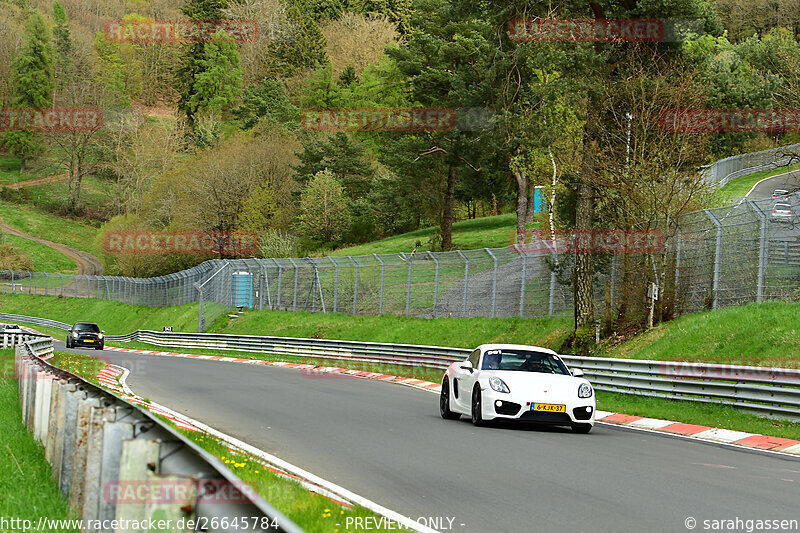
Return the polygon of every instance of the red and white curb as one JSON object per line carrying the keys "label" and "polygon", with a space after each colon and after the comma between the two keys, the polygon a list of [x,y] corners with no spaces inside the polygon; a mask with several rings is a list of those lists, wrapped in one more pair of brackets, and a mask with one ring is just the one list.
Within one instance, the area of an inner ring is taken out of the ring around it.
{"label": "red and white curb", "polygon": [[[790,439],[678,422],[603,411],[598,410],[595,415],[596,422],[639,430],[670,434],[692,439],[791,455],[800,457],[800,440]],[[249,364],[256,364],[294,368],[314,374],[333,374],[396,383],[439,394],[441,388],[440,384],[416,379],[372,372],[308,364],[280,362],[205,355],[106,347],[107,350],[162,356],[179,357]]]}
{"label": "red and white curb", "polygon": [[[259,463],[267,470],[281,477],[295,481],[309,491],[320,495],[345,508],[351,508],[355,505],[359,505],[402,525],[407,529],[425,533],[437,533],[433,529],[345,489],[266,452],[162,405],[142,398],[134,393],[128,386],[126,381],[130,371],[126,368],[108,364],[98,372],[98,379],[102,385],[116,392],[122,399],[141,406],[153,413],[164,417],[173,422],[179,428],[208,435],[216,439],[233,453],[243,455]],[[236,362],[248,362],[252,360],[236,360]],[[116,348],[115,351],[131,351]],[[314,365],[299,365],[312,368]],[[223,358],[230,360],[234,358]]]}
{"label": "red and white curb", "polygon": [[596,411],[596,421],[609,424],[676,435],[706,441],[800,456],[800,441],[796,440],[711,427],[616,413]]}

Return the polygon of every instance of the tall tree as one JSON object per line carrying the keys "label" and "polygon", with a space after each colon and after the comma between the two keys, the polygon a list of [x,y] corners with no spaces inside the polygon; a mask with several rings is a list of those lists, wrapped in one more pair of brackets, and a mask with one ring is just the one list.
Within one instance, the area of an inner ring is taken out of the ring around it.
{"label": "tall tree", "polygon": [[[192,98],[197,92],[196,84],[199,75],[203,73],[207,67],[204,63],[206,59],[206,52],[205,43],[199,42],[193,42],[185,45],[181,63],[176,74],[176,89],[179,95],[178,107],[179,111],[185,114],[189,125],[194,127],[197,111],[197,101]],[[220,20],[224,18],[223,10],[228,4],[228,0],[187,0],[182,9],[182,13],[191,20],[200,21],[209,21]]]}
{"label": "tall tree", "polygon": [[204,56],[199,62],[201,69],[195,76],[194,85],[194,91],[191,95],[188,103],[197,115],[220,112],[232,106],[238,99],[241,92],[242,74],[239,64],[239,58],[235,43],[226,35],[224,31],[220,31],[212,42],[206,43],[204,47]]}
{"label": "tall tree", "polygon": [[[409,36],[406,46],[387,49],[388,55],[396,61],[401,72],[410,77],[412,100],[423,107],[459,109],[484,107],[489,99],[483,77],[489,67],[491,26],[474,8],[474,4],[466,0],[418,0],[411,20],[414,30]],[[462,131],[457,127],[450,131],[428,133],[416,136],[418,151],[406,163],[428,157],[440,158],[446,174],[442,206],[440,228],[442,249],[452,249],[452,228],[454,216],[456,185],[461,173],[468,169],[480,171],[480,132]]]}
{"label": "tall tree", "polygon": [[[54,86],[53,53],[51,46],[51,37],[43,16],[37,11],[32,11],[26,24],[22,45],[12,63],[11,81],[12,95],[12,106],[16,108],[40,109],[49,107],[52,103]],[[9,150],[20,158],[20,171],[25,173],[26,161],[39,149],[35,131],[10,131],[4,136],[3,143]]]}

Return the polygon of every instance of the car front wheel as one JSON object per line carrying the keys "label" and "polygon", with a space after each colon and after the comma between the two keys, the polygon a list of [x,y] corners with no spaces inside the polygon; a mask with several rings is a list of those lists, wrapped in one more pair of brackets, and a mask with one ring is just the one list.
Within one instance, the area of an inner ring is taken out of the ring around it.
{"label": "car front wheel", "polygon": [[445,378],[442,383],[440,397],[440,414],[443,419],[453,420],[458,419],[460,415],[450,410],[450,398],[449,383],[447,378]]}
{"label": "car front wheel", "polygon": [[471,417],[473,425],[479,427],[484,425],[485,423],[482,417],[482,401],[480,389],[481,388],[477,387],[473,390],[471,413]]}
{"label": "car front wheel", "polygon": [[72,348],[69,337],[68,339],[67,337],[66,343],[66,347],[67,349],[71,349]]}

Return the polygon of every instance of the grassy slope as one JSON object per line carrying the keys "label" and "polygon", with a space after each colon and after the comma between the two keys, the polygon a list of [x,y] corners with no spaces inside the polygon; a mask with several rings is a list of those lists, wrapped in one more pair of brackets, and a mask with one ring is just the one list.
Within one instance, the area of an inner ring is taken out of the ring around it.
{"label": "grassy slope", "polygon": [[74,261],[61,253],[54,250],[46,246],[14,235],[6,234],[3,238],[9,243],[15,246],[18,252],[28,255],[32,260],[34,264],[33,270],[36,272],[72,272],[76,271],[77,267]]}
{"label": "grassy slope", "polygon": [[36,167],[30,169],[24,174],[19,173],[20,162],[20,158],[8,155],[0,155],[0,186],[17,182],[46,177],[57,173],[57,169],[48,166]]}
{"label": "grassy slope", "polygon": [[686,315],[668,323],[662,324],[615,347],[605,347],[599,355],[624,358],[691,361],[768,366],[779,366],[786,365],[796,367],[800,364],[800,304],[792,303],[768,302]]}
{"label": "grassy slope", "polygon": [[15,228],[33,235],[55,242],[62,243],[68,246],[91,253],[97,253],[94,249],[94,240],[97,228],[75,221],[53,215],[28,206],[21,206],[0,201],[0,220]]}
{"label": "grassy slope", "polygon": [[[453,224],[453,241],[456,249],[496,248],[507,246],[514,242],[514,236],[516,229],[516,218],[514,213],[480,218],[460,222]],[[431,247],[426,243],[438,228],[428,227],[411,232],[356,246],[336,250],[331,254],[336,256],[361,255],[367,255],[375,253],[388,253],[411,252],[418,241],[422,244],[416,251],[427,251]],[[535,227],[536,223],[528,226]]]}
{"label": "grassy slope", "polygon": [[[62,519],[68,518],[66,501],[62,497],[51,477],[50,465],[45,460],[43,447],[33,439],[22,424],[16,380],[0,378],[0,425],[3,429],[0,435],[0,510],[0,516],[7,519],[14,518],[29,520],[36,524],[39,518]],[[13,357],[12,350],[0,350],[0,358]],[[63,531],[55,528],[49,531]]]}

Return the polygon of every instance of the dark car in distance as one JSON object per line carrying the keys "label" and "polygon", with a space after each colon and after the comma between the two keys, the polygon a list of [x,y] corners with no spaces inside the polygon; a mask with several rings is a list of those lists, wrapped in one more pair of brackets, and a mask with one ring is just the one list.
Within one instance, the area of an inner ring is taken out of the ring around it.
{"label": "dark car in distance", "polygon": [[92,347],[98,350],[102,350],[104,346],[104,331],[101,331],[98,325],[94,323],[84,322],[77,322],[69,329],[66,345],[67,348],[73,348],[77,346]]}

